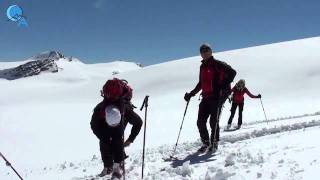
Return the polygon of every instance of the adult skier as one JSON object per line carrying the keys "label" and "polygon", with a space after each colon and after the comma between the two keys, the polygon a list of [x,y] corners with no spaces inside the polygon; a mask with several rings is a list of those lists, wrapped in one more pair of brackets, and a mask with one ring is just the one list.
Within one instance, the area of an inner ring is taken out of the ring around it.
{"label": "adult skier", "polygon": [[[99,141],[101,155],[104,166],[103,171],[98,175],[101,177],[113,173],[112,175],[118,178],[122,176],[122,172],[121,165],[126,157],[124,150],[124,147],[128,147],[135,139],[139,133],[143,122],[139,116],[133,110],[134,106],[132,105],[130,101],[132,97],[132,90],[125,81],[115,78],[106,82],[101,93],[103,99],[94,109],[91,121],[91,128],[94,134],[98,137]],[[128,122],[132,125],[131,133],[127,140],[123,142],[124,131]]]}
{"label": "adult skier", "polygon": [[236,129],[240,129],[242,124],[242,115],[244,104],[244,94],[247,94],[249,97],[254,98],[261,98],[261,95],[259,94],[256,96],[250,93],[250,92],[245,86],[245,80],[241,78],[231,90],[233,94],[232,97],[232,102],[231,113],[230,117],[228,121],[227,130],[231,128],[232,121],[234,117],[237,107],[239,107],[238,113],[239,111],[238,120],[238,124],[236,128]]}
{"label": "adult skier", "polygon": [[[236,74],[236,71],[232,69],[229,65],[214,58],[213,53],[211,48],[208,44],[204,44],[200,46],[200,52],[202,59],[200,68],[199,81],[194,89],[190,92],[185,94],[184,98],[187,102],[201,90],[202,99],[199,106],[197,125],[200,135],[201,140],[203,144],[198,151],[201,152],[205,152],[206,150],[214,152],[218,149],[219,133],[219,117],[223,104],[231,92],[230,84],[233,80]],[[209,135],[206,124],[209,116],[210,116],[211,137],[209,141]]]}

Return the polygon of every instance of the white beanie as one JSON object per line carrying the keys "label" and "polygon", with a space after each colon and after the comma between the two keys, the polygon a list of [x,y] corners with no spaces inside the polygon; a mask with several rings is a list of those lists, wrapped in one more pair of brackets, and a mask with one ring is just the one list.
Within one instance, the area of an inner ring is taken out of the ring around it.
{"label": "white beanie", "polygon": [[117,107],[113,105],[110,105],[105,108],[105,119],[107,124],[112,127],[115,127],[119,125],[121,121],[121,114],[120,110]]}

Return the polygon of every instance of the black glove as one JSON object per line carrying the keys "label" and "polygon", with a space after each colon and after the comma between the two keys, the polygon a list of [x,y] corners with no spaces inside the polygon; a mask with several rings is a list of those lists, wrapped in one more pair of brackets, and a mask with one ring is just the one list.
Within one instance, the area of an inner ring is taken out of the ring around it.
{"label": "black glove", "polygon": [[133,109],[138,108],[133,104],[132,104],[130,100],[129,103],[128,103],[131,108]]}
{"label": "black glove", "polygon": [[191,97],[192,97],[191,93],[185,93],[184,99],[187,101],[190,101]]}
{"label": "black glove", "polygon": [[8,162],[6,162],[6,166],[10,166],[12,165]]}
{"label": "black glove", "polygon": [[261,94],[257,94],[259,95],[256,97],[261,98]]}
{"label": "black glove", "polygon": [[132,143],[128,138],[124,143],[124,147],[126,147],[130,146],[131,142]]}

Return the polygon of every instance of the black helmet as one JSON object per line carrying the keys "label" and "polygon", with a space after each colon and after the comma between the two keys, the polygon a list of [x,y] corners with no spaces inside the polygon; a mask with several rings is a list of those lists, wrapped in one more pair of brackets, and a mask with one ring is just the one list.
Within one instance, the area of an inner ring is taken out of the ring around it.
{"label": "black helmet", "polygon": [[199,51],[200,49],[200,53],[205,52],[212,51],[212,50],[209,44],[206,43],[201,45]]}

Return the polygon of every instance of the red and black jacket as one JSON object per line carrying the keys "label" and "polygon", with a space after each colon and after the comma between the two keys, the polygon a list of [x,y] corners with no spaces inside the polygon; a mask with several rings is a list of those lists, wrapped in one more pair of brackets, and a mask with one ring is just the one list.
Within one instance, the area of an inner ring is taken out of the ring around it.
{"label": "red and black jacket", "polygon": [[232,101],[237,104],[241,104],[244,103],[244,94],[248,94],[247,95],[252,98],[257,98],[259,97],[252,94],[251,93],[247,88],[242,88],[244,89],[237,88],[236,86],[234,87],[233,87],[231,91],[232,91],[233,95],[232,97]]}
{"label": "red and black jacket", "polygon": [[191,95],[193,96],[199,92],[201,89],[202,91],[201,95],[205,98],[213,97],[214,98],[220,98],[222,95],[222,91],[228,92],[229,95],[231,90],[230,84],[233,80],[236,75],[236,71],[233,69],[227,64],[221,61],[216,60],[213,56],[211,58],[204,60],[202,60],[202,63],[200,67],[199,80],[199,81],[195,88],[191,91]]}

